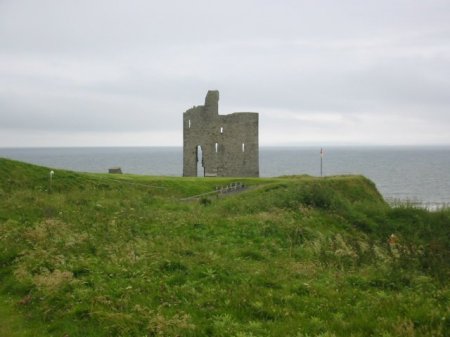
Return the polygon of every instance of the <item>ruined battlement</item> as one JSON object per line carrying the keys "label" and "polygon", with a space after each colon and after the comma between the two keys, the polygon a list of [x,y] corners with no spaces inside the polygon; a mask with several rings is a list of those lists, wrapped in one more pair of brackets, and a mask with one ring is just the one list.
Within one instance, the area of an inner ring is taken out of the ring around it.
{"label": "ruined battlement", "polygon": [[[183,113],[183,176],[198,176],[243,177],[259,177],[258,113],[252,112],[237,112],[227,115],[220,115],[218,110],[219,92],[215,90],[211,90],[207,93],[204,106],[195,106]],[[203,157],[200,159],[200,152]]]}

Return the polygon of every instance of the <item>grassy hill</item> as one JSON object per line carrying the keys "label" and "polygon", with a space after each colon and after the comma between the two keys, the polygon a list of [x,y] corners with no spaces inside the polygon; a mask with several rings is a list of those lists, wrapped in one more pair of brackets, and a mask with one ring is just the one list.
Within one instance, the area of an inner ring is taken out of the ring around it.
{"label": "grassy hill", "polygon": [[[49,192],[49,169],[0,158],[0,336],[291,336],[295,337],[318,336],[447,336],[450,329],[450,251],[450,211],[429,212],[409,207],[391,208],[385,203],[372,182],[361,176],[344,176],[321,178],[298,176],[263,179],[187,178],[86,174],[55,170],[52,187]],[[237,181],[247,185],[245,190],[219,197],[208,192]]]}

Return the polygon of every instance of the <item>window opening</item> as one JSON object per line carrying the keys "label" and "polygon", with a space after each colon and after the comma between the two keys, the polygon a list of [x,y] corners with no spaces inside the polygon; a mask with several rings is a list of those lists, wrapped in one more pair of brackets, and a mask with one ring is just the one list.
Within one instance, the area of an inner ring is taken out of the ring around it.
{"label": "window opening", "polygon": [[223,127],[220,127],[220,133],[223,134]]}
{"label": "window opening", "polygon": [[191,128],[191,120],[188,120],[188,128]]}
{"label": "window opening", "polygon": [[245,152],[245,143],[242,143],[242,152]]}
{"label": "window opening", "polygon": [[203,157],[202,148],[201,146],[197,146],[196,150],[197,164],[197,176],[200,177],[204,177],[204,171],[205,173],[204,165],[204,161]]}
{"label": "window opening", "polygon": [[215,152],[217,153],[218,152],[218,148],[219,144],[217,143],[215,143]]}

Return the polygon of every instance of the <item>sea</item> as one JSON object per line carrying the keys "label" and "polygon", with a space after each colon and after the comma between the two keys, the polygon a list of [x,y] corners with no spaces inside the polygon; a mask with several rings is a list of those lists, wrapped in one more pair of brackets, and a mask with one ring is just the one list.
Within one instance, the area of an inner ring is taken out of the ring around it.
{"label": "sea", "polygon": [[[392,147],[342,147],[323,147],[322,164],[322,176],[341,175],[364,175],[373,181],[384,198],[393,205],[407,203],[433,210],[450,206],[450,146]],[[0,157],[8,158],[45,166],[55,169],[64,169],[82,172],[93,172],[106,173],[110,167],[120,167],[124,173],[164,176],[182,176],[182,147],[100,147],[60,148],[0,148]],[[260,177],[273,177],[287,175],[303,175],[320,176],[321,164],[320,147],[260,147]]]}

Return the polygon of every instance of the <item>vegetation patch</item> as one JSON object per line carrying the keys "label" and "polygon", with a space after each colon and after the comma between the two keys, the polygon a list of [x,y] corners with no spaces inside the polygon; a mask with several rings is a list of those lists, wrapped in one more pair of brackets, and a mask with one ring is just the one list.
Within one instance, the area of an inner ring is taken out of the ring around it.
{"label": "vegetation patch", "polygon": [[56,169],[49,189],[49,169],[0,158],[0,335],[9,336],[288,336],[296,337],[305,336],[447,336],[450,325],[450,266],[450,209],[430,212],[406,205],[392,208],[385,203],[372,182],[361,176],[345,176],[318,178],[303,176],[239,179],[249,188],[217,198],[212,193],[216,187],[230,185],[236,179],[153,177],[130,175],[84,174]]}

